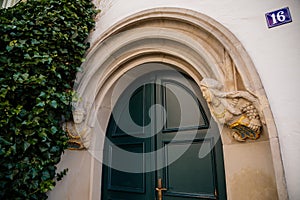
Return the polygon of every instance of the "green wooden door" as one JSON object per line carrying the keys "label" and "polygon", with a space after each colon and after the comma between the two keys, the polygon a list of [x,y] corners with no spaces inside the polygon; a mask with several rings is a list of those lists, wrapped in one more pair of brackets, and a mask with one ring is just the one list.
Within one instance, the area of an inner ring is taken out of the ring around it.
{"label": "green wooden door", "polygon": [[161,179],[161,186],[166,189],[162,192],[162,199],[167,200],[220,199],[226,199],[226,194],[221,141],[217,139],[219,135],[216,124],[210,120],[210,113],[199,89],[189,77],[169,71],[160,71],[148,75],[138,80],[123,93],[115,105],[108,127],[104,150],[104,160],[102,176],[102,199],[121,200],[150,200],[159,199],[158,193],[159,189],[158,180]]}

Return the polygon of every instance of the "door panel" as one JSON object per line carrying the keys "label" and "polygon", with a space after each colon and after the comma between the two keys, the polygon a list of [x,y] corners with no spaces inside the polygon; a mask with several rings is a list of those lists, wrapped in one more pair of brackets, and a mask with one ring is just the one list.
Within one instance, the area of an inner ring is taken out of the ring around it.
{"label": "door panel", "polygon": [[[166,159],[174,155],[174,152],[179,151],[186,148],[186,146],[190,148],[177,160],[173,163],[166,167],[164,174],[167,189],[168,189],[165,195],[170,197],[164,199],[172,199],[172,197],[182,197],[182,199],[185,197],[195,197],[199,198],[204,197],[209,197],[214,199],[215,183],[214,170],[214,158],[212,152],[207,155],[200,160],[198,156],[200,147],[204,145],[204,148],[211,148],[212,141],[208,140],[197,140],[190,143],[190,141],[186,142],[180,142],[174,143],[170,145],[166,148]],[[192,161],[196,161],[192,165],[188,164]]]}
{"label": "door panel", "polygon": [[[143,173],[128,173],[117,170],[110,168],[108,170],[108,189],[118,191],[129,192],[144,193],[145,191],[145,174]],[[144,153],[144,144],[142,143],[138,143],[134,144],[126,144],[118,145],[118,147],[123,149],[127,151],[138,153]],[[119,157],[115,158],[114,159],[114,155],[118,155],[118,154],[114,152],[116,151],[114,147],[110,147],[109,150],[109,163],[112,163],[113,167],[115,165],[124,165],[120,161]],[[144,161],[143,157],[136,157],[136,158],[128,160],[126,161],[131,163],[137,167],[137,171],[144,171]]]}
{"label": "door panel", "polygon": [[[145,111],[149,110],[150,102],[148,104],[146,99],[147,97],[151,99],[150,94],[151,96],[151,85],[145,85],[138,88],[130,97],[126,95],[122,96],[118,101],[115,107],[111,118],[114,120],[114,124],[110,126],[115,126],[116,130],[111,133],[113,137],[116,136],[137,135],[142,134],[146,134],[144,127],[150,122],[149,116],[145,115]],[[135,126],[132,125],[134,122]]]}
{"label": "door panel", "polygon": [[[121,96],[115,106],[107,131],[107,137],[112,143],[105,142],[103,158],[107,164],[118,166],[126,165],[135,167],[137,173],[124,172],[103,165],[102,188],[102,199],[125,200],[153,200],[158,198],[156,190],[158,179],[162,178],[162,184],[167,190],[162,192],[163,200],[226,199],[221,140],[215,144],[214,137],[206,136],[208,129],[218,135],[218,130],[216,125],[213,121],[209,122],[210,114],[206,104],[198,87],[189,77],[168,71],[160,71],[143,77],[144,85],[135,90],[128,101],[127,90]],[[142,154],[144,156],[121,158],[117,152],[121,149],[130,152]],[[211,149],[205,157],[200,159],[199,154],[200,148]],[[149,112],[152,105],[161,105],[165,111],[159,109]],[[149,156],[146,152],[158,152]],[[148,170],[157,166],[156,170]]]}
{"label": "door panel", "polygon": [[193,128],[197,128],[201,126],[207,126],[207,120],[206,116],[201,113],[199,109],[201,105],[199,103],[197,98],[192,94],[190,90],[183,85],[177,82],[168,80],[162,80],[162,88],[161,88],[163,95],[163,100],[164,106],[166,110],[166,119],[165,130],[184,129],[189,128],[189,129]]}

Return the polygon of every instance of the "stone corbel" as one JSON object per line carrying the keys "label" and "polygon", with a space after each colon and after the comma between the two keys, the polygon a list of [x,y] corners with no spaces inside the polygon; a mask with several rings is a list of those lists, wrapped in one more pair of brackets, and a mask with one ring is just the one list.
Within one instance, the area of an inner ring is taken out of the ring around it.
{"label": "stone corbel", "polygon": [[261,115],[259,111],[260,109],[258,101],[258,98],[246,91],[234,91],[226,92],[222,91],[223,85],[219,81],[209,78],[205,78],[201,81],[200,86],[201,90],[211,112],[213,117],[216,121],[218,123],[231,129],[231,134],[234,139],[238,141],[243,142],[247,139],[255,140],[259,138],[262,131],[262,125],[263,123]]}
{"label": "stone corbel", "polygon": [[84,110],[76,109],[78,110],[73,111],[73,121],[70,121],[63,124],[63,128],[67,133],[69,138],[68,143],[68,149],[73,150],[81,150],[88,149],[90,145],[90,128],[86,125],[85,120],[85,114]]}

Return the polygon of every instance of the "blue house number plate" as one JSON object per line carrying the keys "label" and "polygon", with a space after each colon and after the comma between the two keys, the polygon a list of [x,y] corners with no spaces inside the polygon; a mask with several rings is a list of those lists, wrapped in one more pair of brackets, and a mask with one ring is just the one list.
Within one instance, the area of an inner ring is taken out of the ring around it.
{"label": "blue house number plate", "polygon": [[292,19],[289,8],[287,7],[281,9],[267,13],[265,15],[267,22],[269,28],[270,28],[281,25],[292,22]]}

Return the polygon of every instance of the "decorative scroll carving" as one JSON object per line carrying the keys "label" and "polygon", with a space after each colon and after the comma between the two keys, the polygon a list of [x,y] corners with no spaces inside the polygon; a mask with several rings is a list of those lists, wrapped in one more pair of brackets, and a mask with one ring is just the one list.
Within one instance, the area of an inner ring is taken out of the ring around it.
{"label": "decorative scroll carving", "polygon": [[82,110],[75,110],[73,113],[73,120],[75,121],[71,121],[64,123],[63,128],[67,133],[69,138],[68,143],[68,149],[73,150],[77,150],[88,149],[90,144],[90,128],[86,126],[85,122],[84,124],[85,118],[85,112]]}
{"label": "decorative scroll carving", "polygon": [[204,78],[201,82],[201,88],[203,95],[207,102],[210,110],[215,120],[221,124],[227,126],[232,130],[231,135],[238,141],[245,141],[247,138],[255,140],[255,139],[259,138],[261,132],[262,126],[262,122],[258,110],[258,99],[247,91],[242,91],[222,92],[221,90],[223,87],[220,82],[213,79],[208,78]]}

